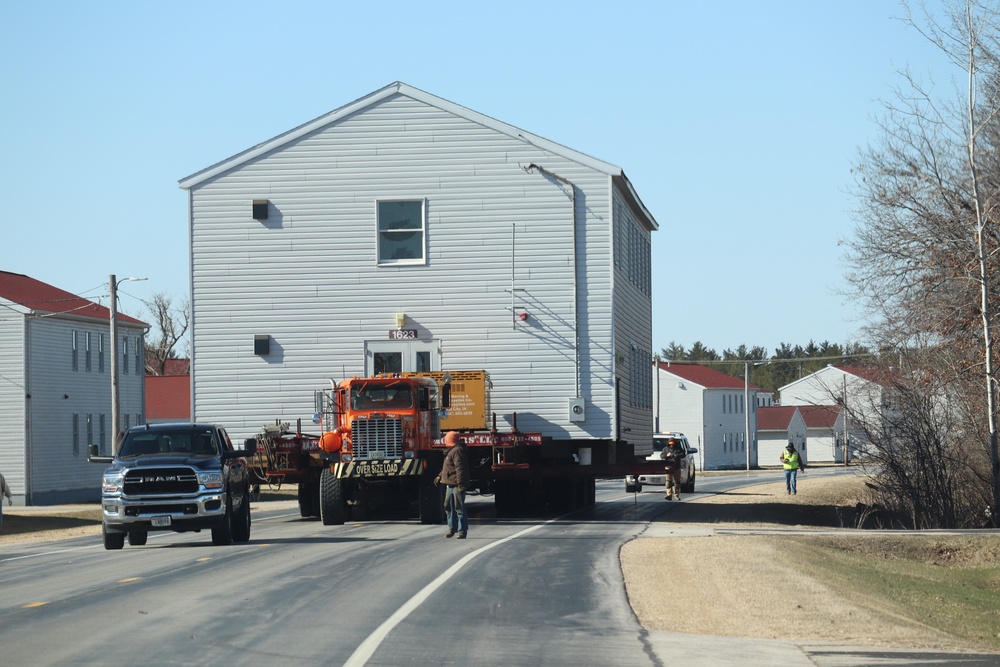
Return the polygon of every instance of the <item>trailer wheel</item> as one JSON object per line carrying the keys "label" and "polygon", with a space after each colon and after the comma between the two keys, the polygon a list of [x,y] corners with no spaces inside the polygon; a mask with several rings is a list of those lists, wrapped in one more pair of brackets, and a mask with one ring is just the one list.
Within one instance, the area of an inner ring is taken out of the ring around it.
{"label": "trailer wheel", "polygon": [[298,483],[298,502],[301,518],[310,518],[317,515],[314,509],[314,499],[318,501],[318,497],[315,492],[313,479],[306,479]]}
{"label": "trailer wheel", "polygon": [[122,533],[108,532],[105,525],[103,528],[103,536],[104,546],[106,550],[118,550],[123,549],[125,541],[126,534]]}
{"label": "trailer wheel", "polygon": [[334,475],[327,467],[322,472],[320,480],[320,514],[323,525],[342,525],[345,521],[345,512],[341,480]]}

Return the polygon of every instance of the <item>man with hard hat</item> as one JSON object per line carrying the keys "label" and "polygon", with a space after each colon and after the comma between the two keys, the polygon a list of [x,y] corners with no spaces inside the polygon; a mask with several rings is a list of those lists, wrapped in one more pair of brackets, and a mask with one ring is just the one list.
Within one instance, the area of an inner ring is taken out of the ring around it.
{"label": "man with hard hat", "polygon": [[440,477],[440,483],[446,486],[445,498],[444,503],[448,527],[447,538],[454,536],[457,531],[459,539],[466,539],[468,530],[468,522],[464,504],[466,489],[469,483],[469,470],[465,440],[454,431],[450,431],[445,435],[444,442],[449,449],[445,457]]}

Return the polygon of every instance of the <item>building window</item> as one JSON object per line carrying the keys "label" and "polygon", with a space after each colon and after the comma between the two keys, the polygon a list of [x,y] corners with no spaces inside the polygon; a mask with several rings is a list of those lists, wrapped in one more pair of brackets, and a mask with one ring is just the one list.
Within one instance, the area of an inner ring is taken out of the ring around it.
{"label": "building window", "polygon": [[134,349],[135,353],[134,374],[139,375],[141,374],[143,366],[142,362],[143,352],[142,338],[138,336],[135,340]]}
{"label": "building window", "polygon": [[102,412],[99,416],[99,441],[98,443],[101,454],[108,454],[107,445],[106,420],[106,414]]}
{"label": "building window", "polygon": [[85,332],[85,371],[89,373],[92,371],[92,364],[91,341],[91,332]]}
{"label": "building window", "polygon": [[79,428],[79,414],[75,413],[72,416],[72,452],[73,456],[79,456],[80,435]]}
{"label": "building window", "polygon": [[377,201],[377,249],[379,265],[408,264],[425,264],[425,200],[408,200],[402,201]]}
{"label": "building window", "polygon": [[98,336],[98,373],[104,373],[104,334],[100,333]]}
{"label": "building window", "polygon": [[124,423],[123,427],[123,431],[127,431],[131,426],[131,419],[129,414],[125,413],[123,415]]}
{"label": "building window", "polygon": [[87,443],[88,447],[94,443],[93,414],[87,414]]}
{"label": "building window", "polygon": [[74,372],[78,371],[78,331],[72,331],[71,344],[72,349],[71,352],[71,367]]}
{"label": "building window", "polygon": [[129,351],[128,336],[124,336],[123,339],[122,362],[122,374],[128,374],[129,370]]}

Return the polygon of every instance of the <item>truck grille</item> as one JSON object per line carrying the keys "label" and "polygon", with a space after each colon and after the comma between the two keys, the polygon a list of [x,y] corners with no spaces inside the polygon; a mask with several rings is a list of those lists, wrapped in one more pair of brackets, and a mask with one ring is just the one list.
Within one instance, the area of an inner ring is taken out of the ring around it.
{"label": "truck grille", "polygon": [[123,494],[130,496],[143,496],[153,494],[184,494],[197,493],[199,489],[199,484],[197,476],[193,469],[185,467],[160,467],[156,468],[140,468],[128,470],[125,476]]}
{"label": "truck grille", "polygon": [[374,418],[372,419],[352,419],[351,431],[354,456],[356,460],[382,459],[389,458],[403,458],[403,442],[402,421],[397,418]]}

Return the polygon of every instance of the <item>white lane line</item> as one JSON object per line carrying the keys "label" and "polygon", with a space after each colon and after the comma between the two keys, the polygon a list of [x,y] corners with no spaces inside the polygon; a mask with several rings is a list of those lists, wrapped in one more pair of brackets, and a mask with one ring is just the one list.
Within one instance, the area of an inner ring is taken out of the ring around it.
{"label": "white lane line", "polygon": [[359,667],[364,666],[392,630],[413,612],[449,579],[475,558],[493,548],[528,534],[554,522],[558,521],[563,517],[558,517],[536,525],[484,546],[466,555],[418,592],[405,603],[363,641],[345,663],[343,667]]}

